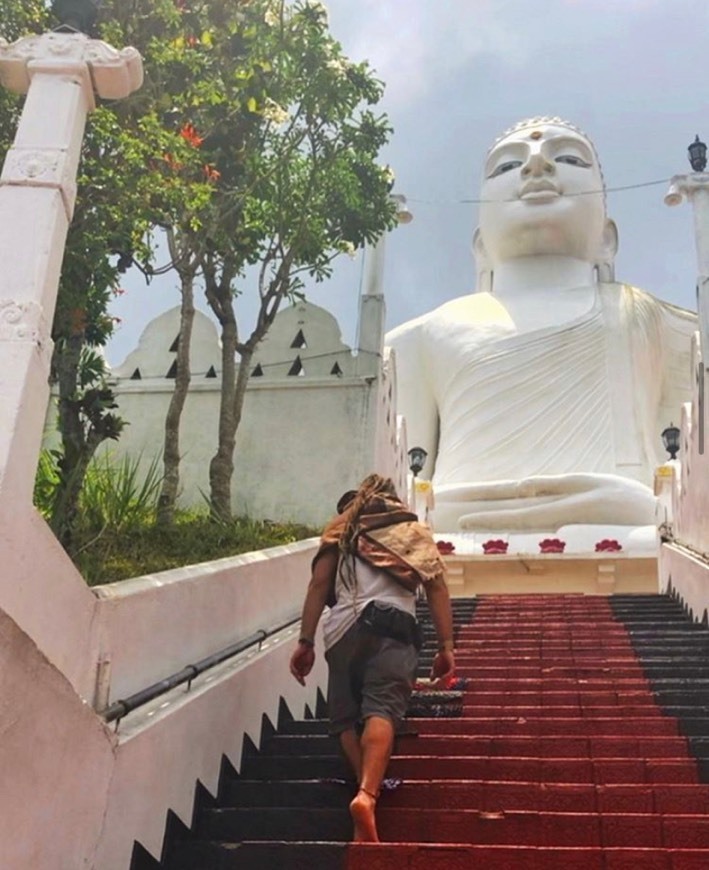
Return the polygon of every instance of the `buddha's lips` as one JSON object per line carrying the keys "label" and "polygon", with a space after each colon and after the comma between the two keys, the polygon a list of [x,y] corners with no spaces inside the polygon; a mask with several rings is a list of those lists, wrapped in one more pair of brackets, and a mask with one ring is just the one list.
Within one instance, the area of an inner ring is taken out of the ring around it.
{"label": "buddha's lips", "polygon": [[523,200],[546,202],[561,196],[561,191],[554,185],[548,182],[536,182],[528,183],[521,188],[519,198]]}

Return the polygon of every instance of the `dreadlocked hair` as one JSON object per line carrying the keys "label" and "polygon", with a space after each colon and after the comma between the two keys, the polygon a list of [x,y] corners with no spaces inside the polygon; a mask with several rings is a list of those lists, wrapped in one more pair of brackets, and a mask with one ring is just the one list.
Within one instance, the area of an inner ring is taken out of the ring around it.
{"label": "dreadlocked hair", "polygon": [[394,482],[389,478],[385,478],[375,473],[368,476],[362,481],[354,497],[346,509],[347,516],[345,526],[339,540],[339,550],[343,557],[354,556],[354,550],[356,546],[355,538],[359,517],[364,508],[373,501],[380,498],[389,499],[398,499]]}

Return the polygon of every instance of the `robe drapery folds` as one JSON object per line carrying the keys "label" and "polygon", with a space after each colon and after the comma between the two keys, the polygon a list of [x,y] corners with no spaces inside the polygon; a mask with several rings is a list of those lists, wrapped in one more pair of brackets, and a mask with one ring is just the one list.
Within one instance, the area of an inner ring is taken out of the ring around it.
{"label": "robe drapery folds", "polygon": [[[352,544],[352,553],[373,568],[384,571],[408,590],[414,592],[421,583],[427,583],[444,576],[445,570],[441,557],[428,527],[420,523],[416,515],[406,509],[403,503],[395,499],[377,496],[364,505],[359,514]],[[341,537],[350,519],[350,510],[346,508],[343,513],[335,517],[324,529],[318,551],[313,560],[313,567],[322,555],[333,548],[339,549]]]}
{"label": "robe drapery folds", "polygon": [[[440,495],[449,484],[522,479],[536,475],[584,473],[617,474],[649,485],[655,466],[662,461],[660,435],[668,406],[679,408],[685,397],[688,378],[685,368],[695,316],[663,303],[628,285],[600,285],[593,306],[586,314],[566,323],[525,333],[496,337],[479,335],[473,322],[468,347],[444,352],[436,342],[427,363],[437,376],[435,398],[441,424],[434,481]],[[434,335],[442,332],[434,314]],[[667,378],[668,369],[677,377]]]}

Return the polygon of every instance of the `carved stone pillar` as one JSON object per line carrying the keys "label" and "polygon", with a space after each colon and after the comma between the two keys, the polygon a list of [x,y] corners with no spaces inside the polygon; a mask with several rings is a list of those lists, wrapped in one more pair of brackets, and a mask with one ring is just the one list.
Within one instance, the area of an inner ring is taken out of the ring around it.
{"label": "carved stone pillar", "polygon": [[9,149],[0,177],[0,442],[0,505],[30,504],[49,394],[48,379],[51,351],[50,333],[66,236],[76,197],[76,177],[87,114],[95,107],[95,95],[105,99],[125,98],[142,84],[142,60],[134,48],[120,50],[80,33],[50,33],[23,38],[11,44],[0,39],[0,84],[15,92],[27,94],[13,146]]}

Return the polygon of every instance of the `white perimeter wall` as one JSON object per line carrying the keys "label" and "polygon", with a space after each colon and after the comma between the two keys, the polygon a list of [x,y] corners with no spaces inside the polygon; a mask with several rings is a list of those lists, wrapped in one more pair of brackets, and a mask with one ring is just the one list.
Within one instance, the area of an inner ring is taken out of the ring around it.
{"label": "white perimeter wall", "polygon": [[678,466],[674,469],[672,512],[673,516],[672,531],[673,542],[662,545],[660,556],[660,582],[662,590],[667,591],[671,585],[696,620],[701,620],[709,607],[709,414],[707,408],[709,384],[709,373],[707,373],[704,395],[700,400],[699,375],[703,366],[698,332],[693,343],[692,358],[694,391],[692,403],[684,406],[681,424],[681,447]]}
{"label": "white perimeter wall", "polygon": [[[396,373],[394,356],[387,350],[354,352],[342,343],[338,323],[326,310],[308,303],[299,303],[281,310],[251,365],[263,373],[249,380],[234,456],[233,509],[236,515],[278,521],[294,521],[320,528],[329,519],[341,494],[373,471],[392,477],[405,498],[408,468],[405,428],[396,414]],[[148,324],[135,351],[113,371],[120,415],[129,423],[118,442],[107,442],[103,447],[117,459],[125,455],[140,459],[145,472],[156,459],[161,472],[165,418],[175,383],[167,375],[174,363],[174,341],[179,329],[179,309],[171,309]],[[219,371],[219,345],[215,327],[204,314],[197,313],[192,356],[192,378],[180,428],[182,506],[202,506],[209,491],[209,463],[217,448],[220,379],[204,373]],[[44,443],[49,444],[56,438],[54,414],[51,410]],[[380,314],[384,299],[368,298],[368,314]],[[288,374],[297,363],[303,366],[299,375]],[[131,379],[139,371],[141,379]]]}

